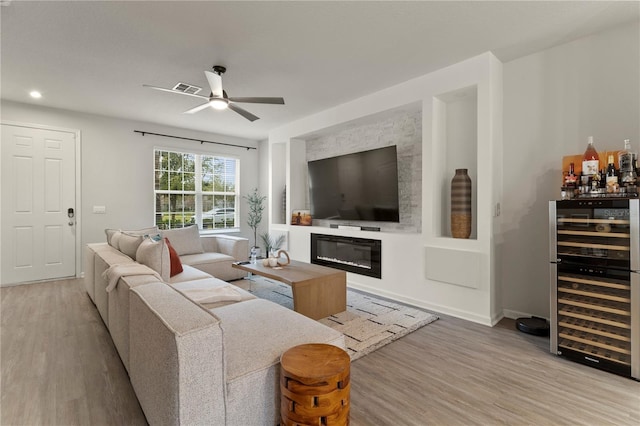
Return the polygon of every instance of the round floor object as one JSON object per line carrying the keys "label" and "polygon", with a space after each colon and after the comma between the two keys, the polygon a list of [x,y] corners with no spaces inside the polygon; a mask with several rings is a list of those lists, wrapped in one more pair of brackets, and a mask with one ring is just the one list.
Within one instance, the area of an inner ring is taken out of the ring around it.
{"label": "round floor object", "polygon": [[516,328],[522,332],[539,336],[548,336],[550,332],[550,328],[548,323],[544,318],[532,317],[530,318],[520,318],[516,319]]}

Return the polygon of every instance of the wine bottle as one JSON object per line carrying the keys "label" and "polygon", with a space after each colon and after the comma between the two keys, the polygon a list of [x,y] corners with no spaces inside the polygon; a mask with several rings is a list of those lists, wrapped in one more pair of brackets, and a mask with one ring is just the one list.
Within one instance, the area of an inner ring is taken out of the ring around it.
{"label": "wine bottle", "polygon": [[593,143],[593,136],[588,136],[588,145],[585,151],[583,156],[582,169],[582,175],[591,176],[598,173],[599,167],[599,157]]}
{"label": "wine bottle", "polygon": [[575,167],[573,161],[570,165],[568,174],[565,177],[565,186],[572,188],[576,187],[577,180],[577,176],[575,174]]}
{"label": "wine bottle", "polygon": [[631,150],[630,140],[625,138],[624,143],[624,149],[618,153],[620,180],[620,184],[631,184],[635,183],[636,179],[636,175],[634,167],[634,160],[635,154]]}
{"label": "wine bottle", "polygon": [[617,192],[618,180],[618,176],[615,168],[614,159],[614,155],[608,155],[608,162],[606,178],[607,192],[610,193]]}
{"label": "wine bottle", "polygon": [[606,169],[604,168],[602,168],[600,172],[600,188],[605,189],[606,187]]}

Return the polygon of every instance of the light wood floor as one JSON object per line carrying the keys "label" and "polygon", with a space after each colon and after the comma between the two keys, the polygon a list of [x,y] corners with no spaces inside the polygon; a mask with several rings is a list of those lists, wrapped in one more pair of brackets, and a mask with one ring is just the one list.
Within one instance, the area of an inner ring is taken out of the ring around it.
{"label": "light wood floor", "polygon": [[[548,339],[524,334],[515,330],[512,321],[505,321],[492,328],[444,316],[439,320],[352,363],[351,425],[563,425],[640,425],[640,383],[568,361],[548,353]],[[1,288],[1,386],[0,425],[139,425],[146,421],[107,331],[79,279]]]}

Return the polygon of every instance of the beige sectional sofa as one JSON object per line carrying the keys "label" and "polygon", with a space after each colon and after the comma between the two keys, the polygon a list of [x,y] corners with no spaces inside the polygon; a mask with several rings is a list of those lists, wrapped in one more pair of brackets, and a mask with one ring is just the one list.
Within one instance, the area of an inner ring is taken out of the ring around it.
{"label": "beige sectional sofa", "polygon": [[[232,284],[214,277],[198,268],[202,259],[194,255],[194,266],[183,264],[184,272],[168,278],[168,251],[164,240],[155,242],[144,236],[148,234],[144,229],[134,259],[108,243],[88,244],[85,254],[85,286],[107,326],[149,423],[158,424],[274,425],[278,423],[280,406],[279,377],[279,357],[286,350],[299,344],[315,342],[332,344],[344,348],[344,336],[332,329],[274,303],[260,299]],[[176,250],[185,250],[177,232],[167,236]],[[131,254],[132,247],[124,242],[123,249]],[[226,238],[223,243],[233,246]]]}
{"label": "beige sectional sofa", "polygon": [[[135,259],[137,249],[140,243],[140,236],[159,234],[163,237],[168,238],[178,254],[183,265],[189,265],[225,281],[229,281],[242,278],[246,275],[243,271],[232,268],[231,264],[236,261],[247,260],[249,253],[248,240],[245,238],[219,234],[215,235],[200,235],[196,225],[183,228],[160,231],[153,227],[135,231],[127,231],[107,230],[107,242],[111,245]],[[118,243],[112,243],[114,239],[118,239]]]}

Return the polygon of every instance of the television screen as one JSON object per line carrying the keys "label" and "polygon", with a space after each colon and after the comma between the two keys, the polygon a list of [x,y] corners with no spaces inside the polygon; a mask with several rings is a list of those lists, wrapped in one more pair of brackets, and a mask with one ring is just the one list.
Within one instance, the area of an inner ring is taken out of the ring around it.
{"label": "television screen", "polygon": [[376,221],[399,222],[398,181],[396,146],[382,148],[308,162],[311,203],[311,214],[314,219],[333,219],[355,221]]}

